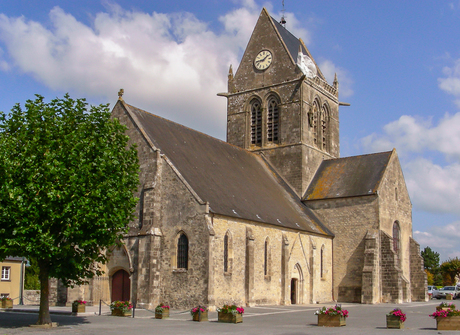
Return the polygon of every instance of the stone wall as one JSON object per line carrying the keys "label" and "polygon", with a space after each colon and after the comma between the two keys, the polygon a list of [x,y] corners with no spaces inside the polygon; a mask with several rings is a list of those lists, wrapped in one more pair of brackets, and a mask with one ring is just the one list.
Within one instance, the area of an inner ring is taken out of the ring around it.
{"label": "stone wall", "polygon": [[410,241],[410,262],[411,274],[410,278],[411,290],[411,301],[428,301],[427,286],[427,276],[424,270],[424,263],[423,258],[420,253],[420,246],[415,240],[411,238]]}
{"label": "stone wall", "polygon": [[361,303],[374,304],[380,302],[380,236],[379,231],[374,229],[375,230],[369,230],[365,238],[364,264],[362,275]]}
{"label": "stone wall", "polygon": [[399,265],[403,275],[406,280],[410,281],[410,240],[412,237],[412,207],[411,203],[397,154],[394,149],[387,167],[385,173],[379,186],[379,211],[380,229],[393,238],[393,226],[396,221],[399,225],[400,229],[400,250],[398,251]]}
{"label": "stone wall", "polygon": [[380,247],[381,251],[380,255],[381,271],[381,286],[382,302],[389,303],[403,303],[403,284],[401,276],[402,272],[399,266],[398,254],[393,251],[393,239],[385,232],[381,231],[380,234],[381,245]]}
{"label": "stone wall", "polygon": [[334,299],[340,302],[361,302],[362,288],[362,273],[364,265],[366,236],[368,231],[378,229],[378,198],[374,195],[369,196],[309,201],[305,202],[324,223],[326,223],[335,234],[334,242],[334,262],[333,266],[334,272],[334,284],[333,295]]}
{"label": "stone wall", "polygon": [[[295,303],[332,302],[331,288],[332,284],[332,242],[331,238],[316,236],[305,233],[284,230],[277,227],[239,219],[216,216],[213,219],[213,229],[215,233],[211,243],[212,248],[213,278],[212,286],[214,305],[219,306],[226,303],[232,303],[244,305],[266,305],[291,304],[291,282],[293,278],[296,285]],[[224,266],[223,241],[226,234],[231,235],[230,268],[224,273]],[[268,244],[268,265],[266,276],[264,270],[264,256],[265,240]],[[323,252],[323,274],[321,277],[321,248]]]}

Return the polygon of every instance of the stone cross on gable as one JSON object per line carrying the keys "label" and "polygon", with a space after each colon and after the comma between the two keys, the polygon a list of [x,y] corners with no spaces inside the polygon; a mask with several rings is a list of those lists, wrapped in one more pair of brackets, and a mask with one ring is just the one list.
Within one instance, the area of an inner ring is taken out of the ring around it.
{"label": "stone cross on gable", "polygon": [[124,89],[120,89],[118,93],[119,100],[123,100],[122,95],[123,97],[124,91]]}

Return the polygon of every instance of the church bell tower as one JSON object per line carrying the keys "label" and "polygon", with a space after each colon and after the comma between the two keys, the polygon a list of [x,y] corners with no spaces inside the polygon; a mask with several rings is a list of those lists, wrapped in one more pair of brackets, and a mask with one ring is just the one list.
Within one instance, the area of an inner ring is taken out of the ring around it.
{"label": "church bell tower", "polygon": [[339,116],[338,83],[336,77],[332,86],[328,84],[302,40],[295,37],[282,25],[272,18],[264,7],[261,13],[238,68],[234,76],[231,66],[228,77],[228,92],[219,94],[227,97],[227,142],[253,152],[261,154],[279,173],[298,195],[302,197],[322,160],[339,157]]}

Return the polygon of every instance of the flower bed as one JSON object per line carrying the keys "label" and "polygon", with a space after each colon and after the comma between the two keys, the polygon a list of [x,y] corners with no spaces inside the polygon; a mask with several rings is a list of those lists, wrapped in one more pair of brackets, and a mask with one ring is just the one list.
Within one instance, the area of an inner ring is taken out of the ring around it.
{"label": "flower bed", "polygon": [[443,302],[438,306],[436,306],[436,309],[437,311],[442,310],[447,310],[449,309],[454,310],[456,309],[456,305],[452,303]]}
{"label": "flower bed", "polygon": [[72,304],[72,313],[84,313],[86,310],[86,304],[87,302],[83,300],[75,300]]}
{"label": "flower bed", "polygon": [[243,322],[243,318],[244,308],[242,307],[238,307],[235,305],[225,305],[221,308],[217,308],[218,314],[218,321],[220,322],[233,323],[241,323]]}
{"label": "flower bed", "polygon": [[2,297],[1,300],[1,308],[13,308],[13,300],[11,298],[7,297]]}
{"label": "flower bed", "polygon": [[130,301],[115,301],[111,303],[110,308],[112,312],[112,316],[130,316],[132,311],[133,305],[128,302]]}
{"label": "flower bed", "polygon": [[460,311],[456,310],[449,309],[445,310],[438,310],[429,316],[435,318],[436,320],[437,326],[437,330],[460,330]]}
{"label": "flower bed", "polygon": [[169,305],[161,304],[159,304],[155,309],[155,318],[158,319],[164,319],[169,318],[169,312],[170,308]]}
{"label": "flower bed", "polygon": [[196,307],[191,309],[190,313],[191,313],[194,322],[195,321],[201,322],[204,321],[208,321],[208,310],[206,306],[198,306]]}
{"label": "flower bed", "polygon": [[391,328],[402,329],[404,328],[404,323],[406,320],[406,314],[402,312],[402,310],[398,308],[396,308],[390,312],[386,315],[387,324],[387,328]]}
{"label": "flower bed", "polygon": [[324,306],[320,309],[315,312],[315,315],[318,315],[318,326],[331,327],[337,327],[346,326],[346,319],[348,316],[348,310],[342,309],[340,305],[335,305],[337,306],[327,308]]}

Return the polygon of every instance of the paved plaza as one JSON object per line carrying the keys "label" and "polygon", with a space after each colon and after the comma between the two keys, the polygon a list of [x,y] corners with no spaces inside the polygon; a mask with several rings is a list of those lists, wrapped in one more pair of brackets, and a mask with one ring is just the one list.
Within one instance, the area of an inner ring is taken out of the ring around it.
{"label": "paved plaza", "polygon": [[[58,327],[50,329],[40,329],[28,327],[38,321],[37,306],[14,306],[14,311],[0,310],[0,335],[9,334],[107,334],[140,335],[153,334],[157,335],[168,334],[257,334],[272,335],[329,334],[440,334],[460,334],[460,331],[436,331],[436,321],[428,316],[441,301],[436,300],[427,302],[408,303],[399,305],[391,304],[366,305],[356,304],[342,304],[342,308],[349,310],[349,316],[346,327],[336,328],[317,327],[317,316],[313,313],[320,307],[333,304],[246,307],[242,324],[227,324],[217,322],[217,312],[209,312],[209,322],[193,322],[189,311],[171,310],[169,320],[156,320],[152,311],[135,309],[134,318],[112,317],[107,306],[103,305],[99,316],[99,306],[88,306],[85,315],[73,316],[70,312],[70,307],[51,307],[52,321],[59,323]],[[394,330],[386,329],[385,314],[396,307],[400,308],[408,315],[404,330]]]}

